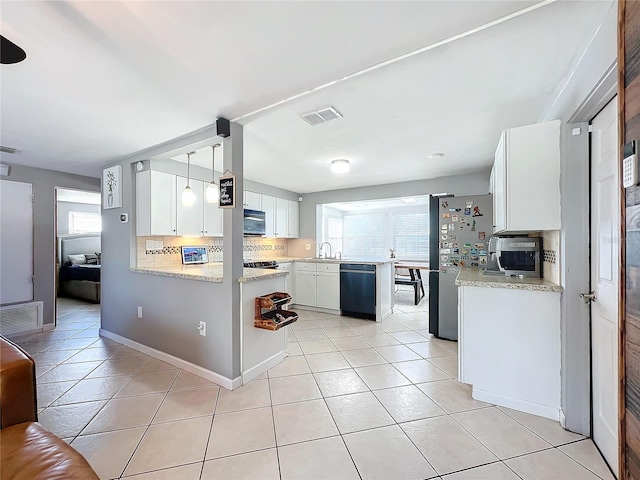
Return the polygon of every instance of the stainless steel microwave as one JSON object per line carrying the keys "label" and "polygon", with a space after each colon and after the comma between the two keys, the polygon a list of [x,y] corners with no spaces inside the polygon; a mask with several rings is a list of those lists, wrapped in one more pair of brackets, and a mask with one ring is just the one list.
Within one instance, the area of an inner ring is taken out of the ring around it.
{"label": "stainless steel microwave", "polygon": [[261,236],[266,234],[265,213],[266,212],[254,210],[246,209],[244,211],[244,236]]}
{"label": "stainless steel microwave", "polygon": [[489,246],[490,253],[495,254],[499,270],[503,272],[507,276],[522,275],[528,277],[542,277],[542,238],[538,237],[492,237]]}

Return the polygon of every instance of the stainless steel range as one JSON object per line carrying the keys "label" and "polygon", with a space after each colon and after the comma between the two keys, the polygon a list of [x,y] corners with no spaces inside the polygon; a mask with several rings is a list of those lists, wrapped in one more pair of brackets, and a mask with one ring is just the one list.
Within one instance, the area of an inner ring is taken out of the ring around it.
{"label": "stainless steel range", "polygon": [[244,267],[247,268],[273,269],[277,269],[277,262],[275,261],[245,261],[244,263]]}

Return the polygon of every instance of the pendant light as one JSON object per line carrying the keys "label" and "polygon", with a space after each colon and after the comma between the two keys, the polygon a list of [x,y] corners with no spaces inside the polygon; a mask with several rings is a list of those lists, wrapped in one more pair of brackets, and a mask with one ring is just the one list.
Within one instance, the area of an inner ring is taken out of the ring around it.
{"label": "pendant light", "polygon": [[181,200],[183,205],[188,207],[193,205],[195,201],[195,195],[192,190],[190,186],[190,156],[196,152],[194,151],[187,153],[188,161],[188,168],[187,185],[185,189],[182,194]]}
{"label": "pendant light", "polygon": [[215,182],[215,149],[222,144],[218,143],[212,146],[212,180],[207,187],[206,192],[206,201],[209,203],[219,203],[219,186]]}

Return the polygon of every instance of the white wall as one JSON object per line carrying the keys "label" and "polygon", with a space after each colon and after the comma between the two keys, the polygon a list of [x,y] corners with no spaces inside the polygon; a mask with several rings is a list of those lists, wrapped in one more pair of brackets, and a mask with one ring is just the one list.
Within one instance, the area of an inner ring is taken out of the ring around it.
{"label": "white wall", "polygon": [[[564,289],[561,302],[561,345],[562,405],[567,429],[589,436],[591,431],[590,338],[590,326],[589,308],[579,297],[579,293],[589,291],[589,139],[588,123],[616,92],[617,50],[617,2],[614,2],[602,24],[592,40],[585,48],[584,53],[571,76],[557,88],[546,114],[540,121],[560,118],[562,122],[561,137],[561,278]],[[574,136],[572,131],[574,127],[580,128],[580,134]]]}
{"label": "white wall", "polygon": [[55,216],[55,187],[63,187],[96,192],[100,192],[100,179],[35,168],[16,165],[10,165],[10,175],[5,179],[13,181],[32,183],[35,199],[33,209],[34,235],[34,300],[43,302],[43,324],[50,324],[54,322],[55,316],[55,303],[56,295],[55,291],[56,271],[55,246],[56,245],[54,220]]}

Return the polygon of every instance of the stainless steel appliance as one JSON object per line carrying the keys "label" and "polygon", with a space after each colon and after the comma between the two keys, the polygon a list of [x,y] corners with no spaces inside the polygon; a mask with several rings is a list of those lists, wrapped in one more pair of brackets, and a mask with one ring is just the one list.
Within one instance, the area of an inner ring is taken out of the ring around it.
{"label": "stainless steel appliance", "polygon": [[273,269],[277,269],[278,265],[276,261],[246,261],[245,259],[244,263],[244,267],[247,268]]}
{"label": "stainless steel appliance", "polygon": [[492,196],[488,195],[457,197],[450,196],[431,196],[430,201],[430,238],[429,247],[430,251],[429,274],[429,332],[437,337],[453,340],[458,338],[458,295],[455,279],[461,267],[491,268],[492,262],[488,254],[488,245],[493,229]]}
{"label": "stainless steel appliance", "polygon": [[366,264],[343,264],[340,264],[340,307],[343,315],[350,316],[367,318],[375,320],[376,306],[376,265]]}
{"label": "stainless steel appliance", "polygon": [[491,256],[495,255],[498,270],[507,276],[542,277],[542,237],[534,237],[518,236],[516,237],[494,237],[491,239],[490,250]]}
{"label": "stainless steel appliance", "polygon": [[256,210],[244,209],[244,236],[261,236],[266,234],[265,212]]}

